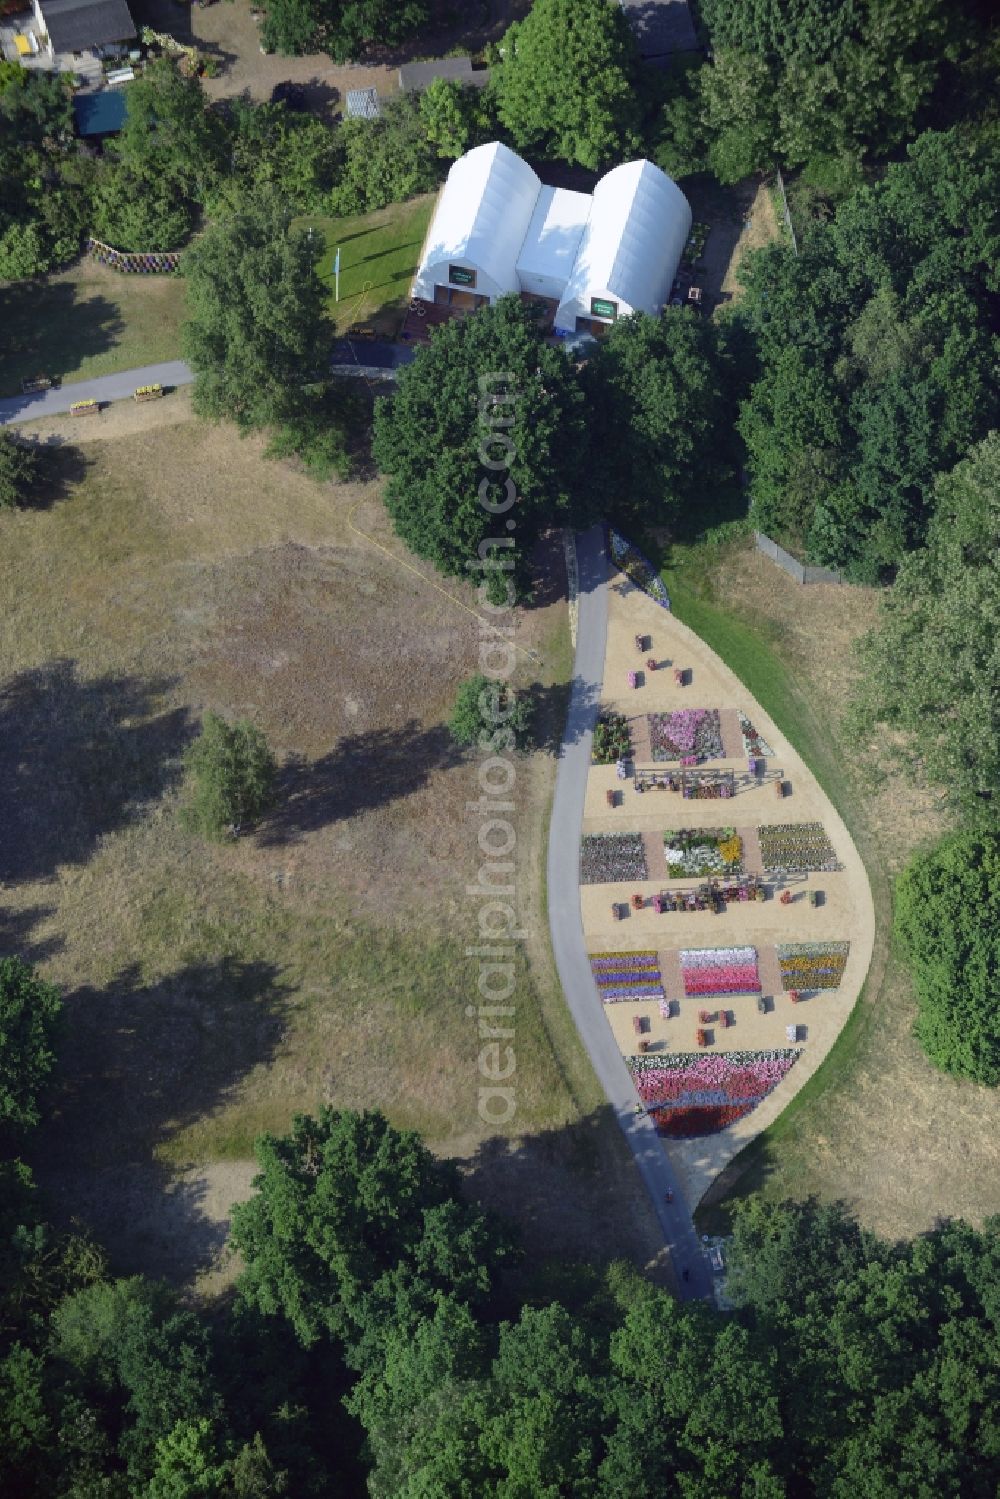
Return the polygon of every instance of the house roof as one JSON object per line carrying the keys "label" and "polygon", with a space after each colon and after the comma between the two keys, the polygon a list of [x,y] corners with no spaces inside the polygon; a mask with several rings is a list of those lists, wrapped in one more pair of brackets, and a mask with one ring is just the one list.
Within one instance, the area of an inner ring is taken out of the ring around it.
{"label": "house roof", "polygon": [[489,69],[484,66],[474,69],[470,55],[452,58],[445,58],[427,62],[405,64],[399,70],[400,87],[404,90],[421,91],[433,81],[439,78],[469,86],[484,87],[489,77]]}
{"label": "house roof", "polygon": [[633,30],[641,56],[647,58],[676,52],[696,50],[698,44],[688,0],[618,0]]}
{"label": "house roof", "polygon": [[73,102],[77,132],[82,137],[110,134],[120,131],[126,119],[126,98],[122,91],[114,89],[105,89],[92,93],[80,93],[75,96]]}
{"label": "house roof", "polygon": [[38,0],[46,30],[55,53],[80,51],[108,43],[124,41],[136,36],[136,27],[125,0]]}

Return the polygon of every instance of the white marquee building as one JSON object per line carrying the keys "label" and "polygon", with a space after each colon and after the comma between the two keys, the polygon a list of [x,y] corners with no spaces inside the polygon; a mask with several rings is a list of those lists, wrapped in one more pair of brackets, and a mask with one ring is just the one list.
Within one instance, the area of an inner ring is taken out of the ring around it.
{"label": "white marquee building", "polygon": [[636,311],[657,315],[667,303],[692,222],[691,208],[677,185],[650,161],[635,161],[615,168],[599,180],[592,195],[544,186],[530,166],[503,144],[496,142],[476,148],[454,162],[441,194],[413,286],[413,295],[427,301],[473,307],[510,293],[525,293],[555,302],[554,331],[566,334],[604,324]]}

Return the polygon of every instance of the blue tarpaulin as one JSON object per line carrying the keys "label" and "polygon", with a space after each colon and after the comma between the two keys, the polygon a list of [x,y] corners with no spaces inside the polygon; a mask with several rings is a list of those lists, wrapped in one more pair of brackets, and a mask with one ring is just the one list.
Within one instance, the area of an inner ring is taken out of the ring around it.
{"label": "blue tarpaulin", "polygon": [[126,99],[124,93],[118,90],[103,90],[98,92],[77,95],[73,101],[77,132],[82,137],[101,135],[118,132],[122,127],[126,116]]}

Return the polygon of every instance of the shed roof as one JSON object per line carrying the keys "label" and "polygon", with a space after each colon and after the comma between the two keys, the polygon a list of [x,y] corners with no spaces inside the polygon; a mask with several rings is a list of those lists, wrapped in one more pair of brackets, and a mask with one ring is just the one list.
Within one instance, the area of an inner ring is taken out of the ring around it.
{"label": "shed roof", "polygon": [[697,50],[698,42],[688,0],[618,0],[636,37],[640,54],[646,58],[675,52]]}
{"label": "shed roof", "polygon": [[52,47],[57,52],[81,51],[97,46],[129,39],[136,35],[136,27],[125,0],[39,0],[41,12]]}
{"label": "shed roof", "polygon": [[380,117],[380,105],[377,90],[373,87],[363,89],[346,91],[346,112],[349,117],[359,118],[376,119]]}
{"label": "shed roof", "polygon": [[97,92],[76,94],[73,101],[77,133],[82,137],[110,134],[121,130],[126,118],[126,98],[124,93],[115,89],[105,89]]}
{"label": "shed roof", "polygon": [[564,284],[568,279],[574,263],[591,207],[591,195],[542,185],[516,264],[517,271],[522,274],[557,278]]}
{"label": "shed roof", "polygon": [[451,167],[436,210],[422,260],[422,267],[445,261],[468,261],[479,267],[504,291],[519,291],[515,270],[516,261],[539,195],[540,180],[530,166],[502,143],[495,142],[477,147],[458,159]]}
{"label": "shed roof", "polygon": [[404,90],[421,91],[437,78],[456,82],[469,86],[484,87],[489,77],[489,69],[485,66],[474,68],[470,55],[406,64],[399,69],[400,87]]}

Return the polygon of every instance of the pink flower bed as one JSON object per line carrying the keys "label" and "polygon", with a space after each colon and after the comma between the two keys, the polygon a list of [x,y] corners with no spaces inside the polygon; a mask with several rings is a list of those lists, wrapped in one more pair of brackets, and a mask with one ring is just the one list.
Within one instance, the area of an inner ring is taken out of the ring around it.
{"label": "pink flower bed", "polygon": [[748,1114],[785,1077],[800,1053],[790,1049],[767,1052],[741,1052],[710,1054],[678,1054],[659,1057],[637,1056],[627,1059],[638,1094],[652,1114],[659,1133],[678,1138],[689,1138],[716,1132]]}
{"label": "pink flower bed", "polygon": [[759,976],[756,950],[752,947],[722,949],[682,950],[680,956],[685,995],[698,996],[722,994],[759,993],[761,988]]}

